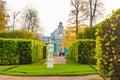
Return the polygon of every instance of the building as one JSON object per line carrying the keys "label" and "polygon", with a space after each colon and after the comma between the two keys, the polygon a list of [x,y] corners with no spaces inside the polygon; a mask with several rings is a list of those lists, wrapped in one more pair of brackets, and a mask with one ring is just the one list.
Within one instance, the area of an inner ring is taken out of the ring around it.
{"label": "building", "polygon": [[51,40],[51,42],[54,46],[54,54],[57,54],[62,52],[63,54],[63,52],[66,53],[67,53],[66,47],[65,49],[63,45],[64,44],[64,40],[63,37],[65,34],[65,30],[63,25],[62,22],[59,22],[59,24],[57,28],[58,29],[56,29],[52,32],[50,37],[48,36],[42,36],[41,39],[47,44],[51,43],[50,42]]}

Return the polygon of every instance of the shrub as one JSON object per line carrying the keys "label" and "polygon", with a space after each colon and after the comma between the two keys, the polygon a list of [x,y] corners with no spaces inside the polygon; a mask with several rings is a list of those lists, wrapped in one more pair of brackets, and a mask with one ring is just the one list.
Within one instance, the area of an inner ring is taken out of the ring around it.
{"label": "shrub", "polygon": [[17,42],[14,40],[10,40],[0,39],[0,64],[17,64],[19,62],[17,52],[16,53]]}
{"label": "shrub", "polygon": [[96,27],[92,26],[90,27],[88,27],[84,29],[84,38],[87,39],[96,39],[95,33],[96,31]]}
{"label": "shrub", "polygon": [[103,76],[104,80],[120,80],[120,71],[119,73],[120,69],[120,9],[116,10],[116,12],[113,11],[112,15],[104,21],[98,24],[99,25],[96,25],[100,27],[98,28],[96,33],[97,37],[96,40],[97,38],[96,43],[96,51],[97,65],[98,65],[97,69],[100,73]]}
{"label": "shrub", "polygon": [[35,38],[33,33],[25,30],[15,30],[13,31],[0,31],[0,38],[10,38],[23,39],[34,39]]}
{"label": "shrub", "polygon": [[9,37],[8,34],[9,34],[8,31],[0,31],[0,38],[8,38]]}
{"label": "shrub", "polygon": [[78,39],[84,39],[84,30],[83,30],[79,32],[78,35]]}
{"label": "shrub", "polygon": [[43,59],[46,59],[47,57],[47,46],[44,45],[43,48]]}
{"label": "shrub", "polygon": [[86,27],[85,29],[78,33],[78,38],[81,39],[96,39],[95,33],[96,31],[96,27],[92,26],[90,27]]}
{"label": "shrub", "polygon": [[33,63],[39,61],[41,59],[43,59],[43,44],[38,41],[33,40],[29,40],[21,39],[23,40],[13,39],[0,39],[0,45],[1,43],[0,48],[0,64],[24,64]]}
{"label": "shrub", "polygon": [[76,62],[84,64],[95,64],[96,62],[97,61],[93,58],[95,53],[94,51],[95,45],[95,40],[88,39],[84,39],[82,40],[78,40],[71,45],[68,49],[68,61],[71,60],[74,62]]}

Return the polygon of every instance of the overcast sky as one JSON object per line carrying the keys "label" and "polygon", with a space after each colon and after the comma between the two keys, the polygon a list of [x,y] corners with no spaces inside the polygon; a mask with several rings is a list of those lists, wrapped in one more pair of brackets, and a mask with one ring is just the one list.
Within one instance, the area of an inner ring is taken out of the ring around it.
{"label": "overcast sky", "polygon": [[[68,17],[70,9],[70,0],[5,0],[3,1],[7,1],[7,7],[12,11],[21,11],[27,6],[32,7],[37,9],[40,17],[41,23],[40,21],[41,25],[45,30],[44,34],[46,35],[50,35],[50,33],[56,29],[58,25],[59,22],[62,21],[64,26],[68,25],[67,24]],[[120,8],[120,0],[103,0],[105,5],[106,10],[105,15],[105,16],[110,13],[111,13],[112,10],[117,10],[115,9]]]}

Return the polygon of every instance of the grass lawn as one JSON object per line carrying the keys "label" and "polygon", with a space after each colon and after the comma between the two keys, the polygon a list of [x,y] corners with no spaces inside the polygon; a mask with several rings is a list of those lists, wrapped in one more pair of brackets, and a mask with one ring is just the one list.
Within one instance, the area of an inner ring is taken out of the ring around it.
{"label": "grass lawn", "polygon": [[75,76],[73,75],[79,76],[93,74],[97,74],[97,72],[88,65],[78,64],[54,64],[54,68],[50,69],[47,69],[47,64],[45,64],[42,62],[38,62],[38,63],[23,65],[12,65],[6,66],[2,68],[0,68],[0,74],[12,75],[27,76],[41,76],[39,75],[44,76],[53,76],[51,75],[58,76],[64,76],[62,75],[67,76]]}

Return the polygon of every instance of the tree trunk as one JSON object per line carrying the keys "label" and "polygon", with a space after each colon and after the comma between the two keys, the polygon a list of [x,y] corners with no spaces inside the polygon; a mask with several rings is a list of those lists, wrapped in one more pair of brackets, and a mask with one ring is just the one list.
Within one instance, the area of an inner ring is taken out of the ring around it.
{"label": "tree trunk", "polygon": [[88,25],[92,26],[92,19],[93,21],[92,16],[92,0],[89,0],[90,10],[90,24]]}
{"label": "tree trunk", "polygon": [[79,13],[77,9],[76,14],[76,39],[78,39],[78,13]]}

